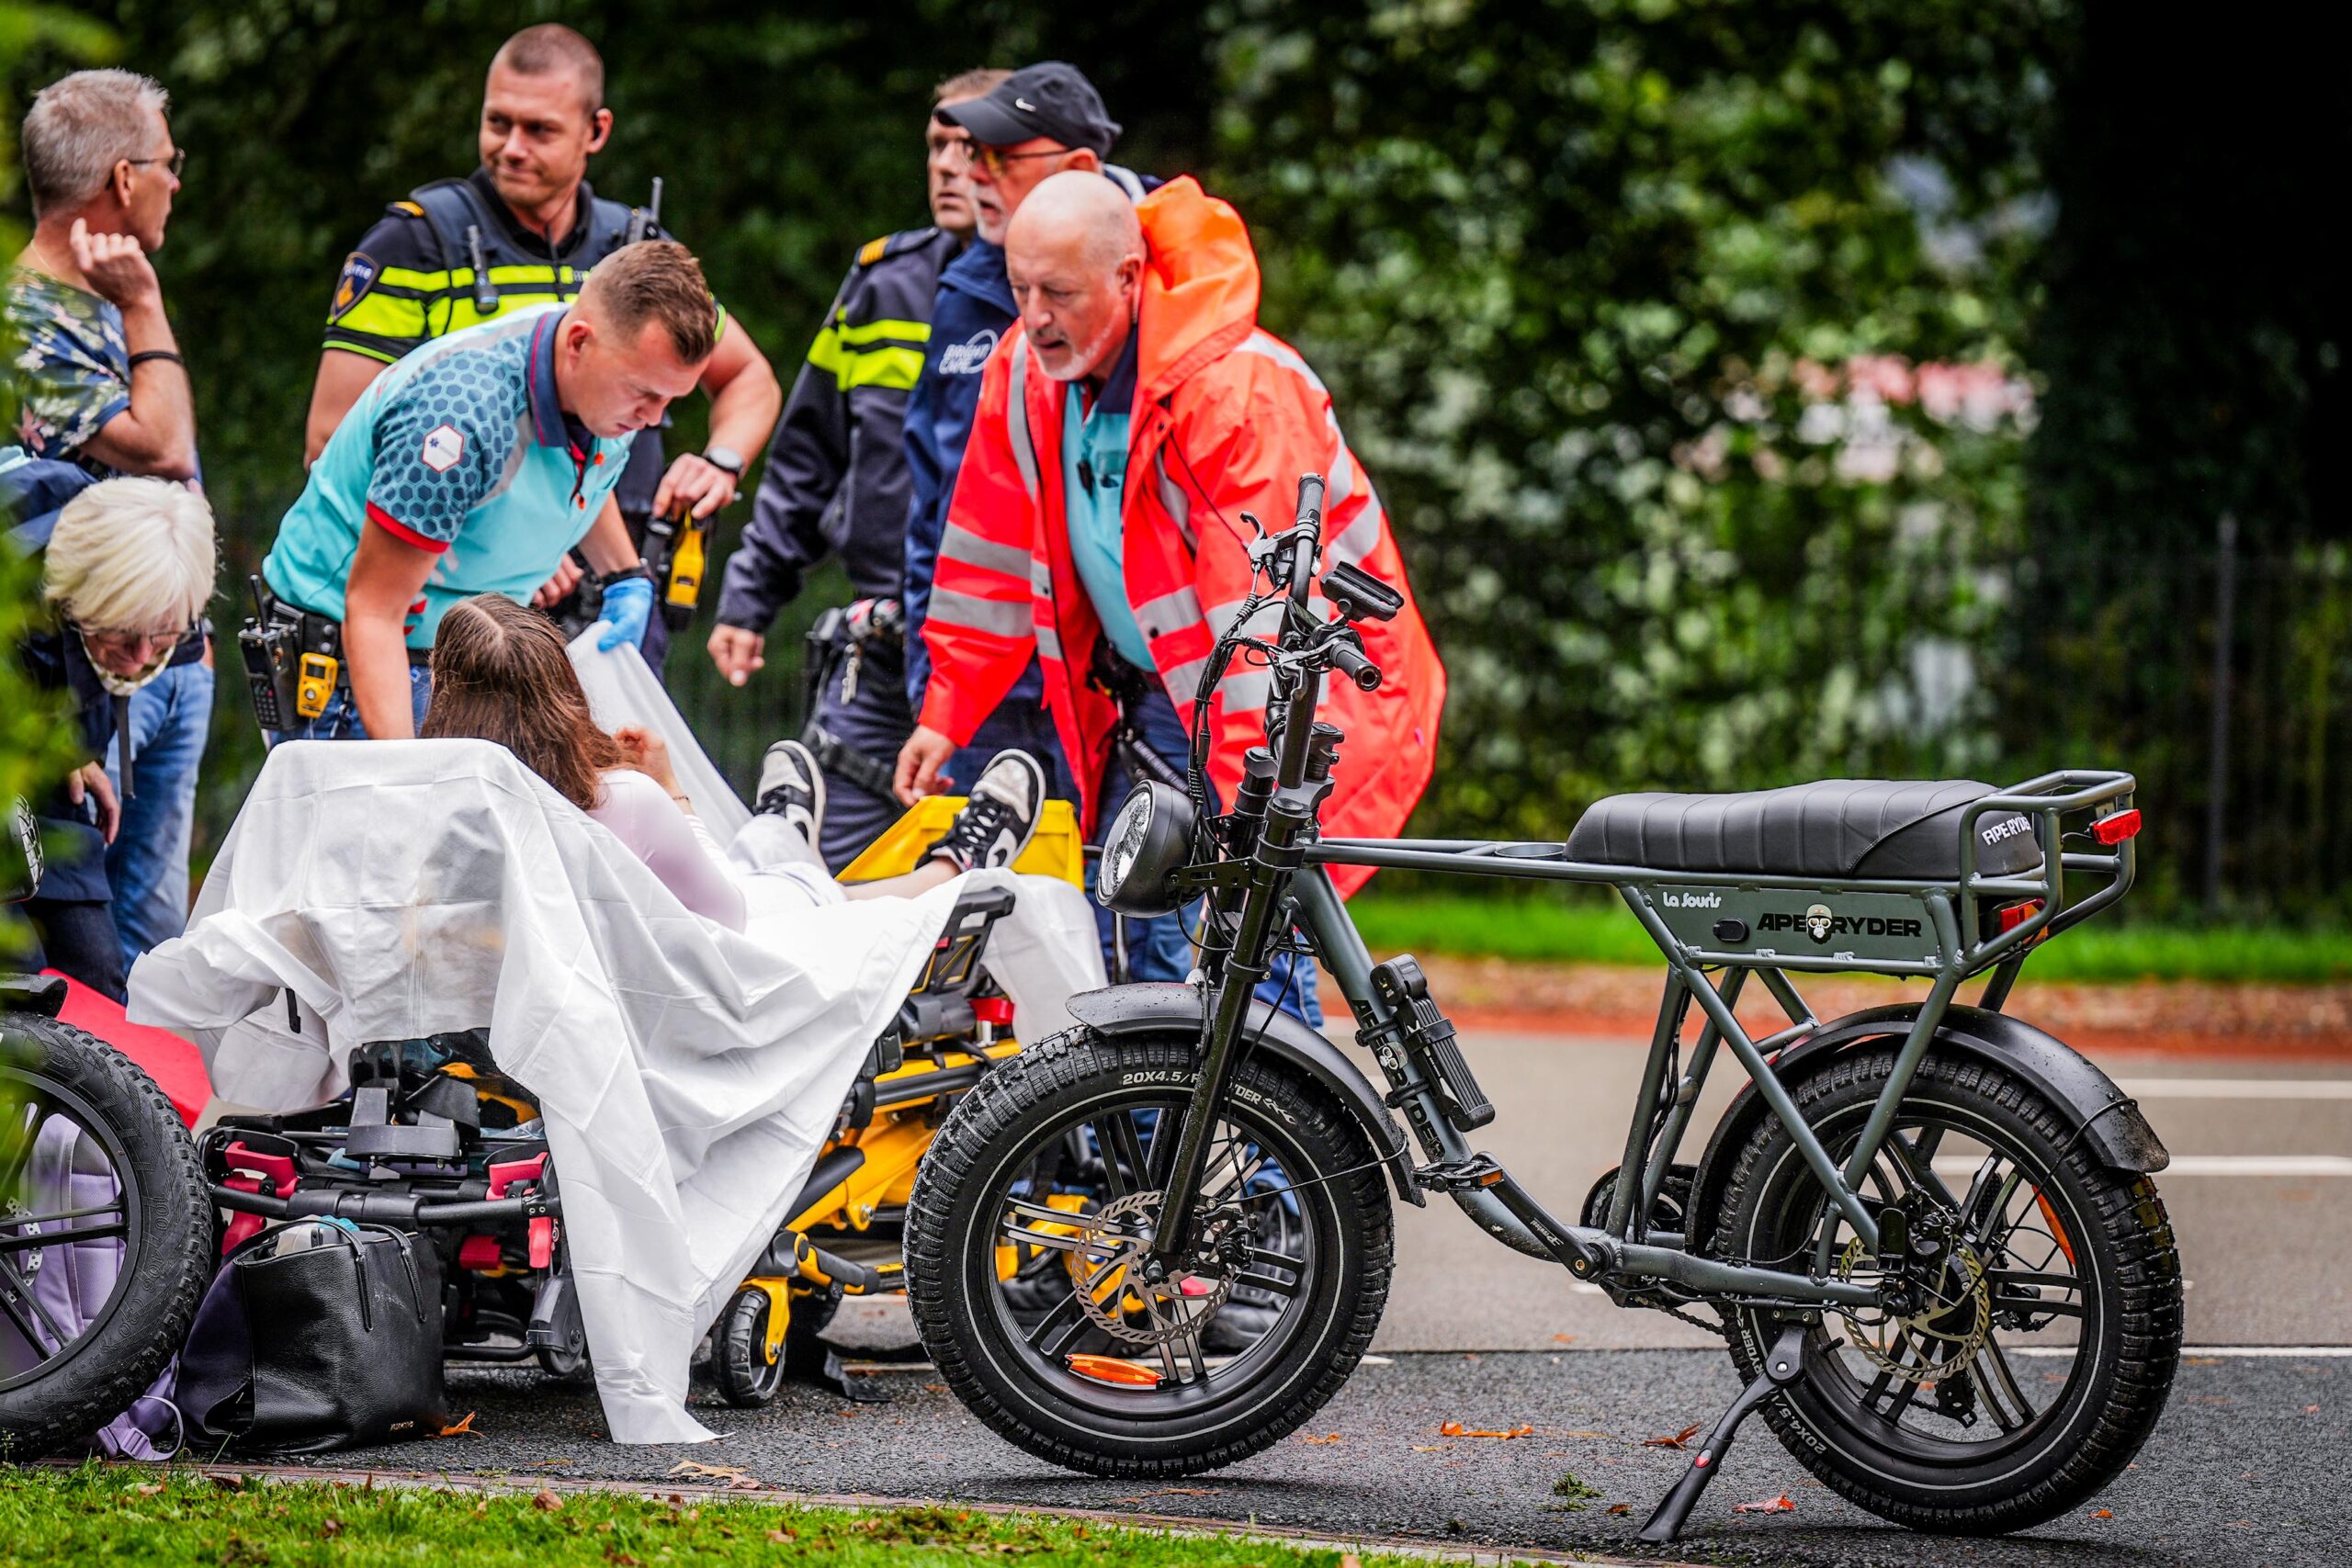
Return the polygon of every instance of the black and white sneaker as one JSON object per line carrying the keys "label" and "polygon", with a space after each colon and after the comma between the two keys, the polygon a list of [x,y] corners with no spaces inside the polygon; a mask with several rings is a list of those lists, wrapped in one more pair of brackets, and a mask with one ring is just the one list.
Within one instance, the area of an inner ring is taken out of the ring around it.
{"label": "black and white sneaker", "polygon": [[1027,845],[1042,814],[1047,783],[1042,766],[1023,750],[1009,750],[998,754],[982,773],[945,836],[928,852],[930,856],[947,859],[961,871],[1008,867]]}
{"label": "black and white sneaker", "polygon": [[818,843],[825,807],[825,784],[822,773],[811,750],[796,739],[773,743],[764,755],[753,812],[781,816],[799,831],[812,847]]}

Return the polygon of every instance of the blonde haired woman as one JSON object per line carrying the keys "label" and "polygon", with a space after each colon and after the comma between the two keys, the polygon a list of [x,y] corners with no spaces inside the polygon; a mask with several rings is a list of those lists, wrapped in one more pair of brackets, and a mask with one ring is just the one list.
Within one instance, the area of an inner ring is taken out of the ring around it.
{"label": "blonde haired woman", "polygon": [[[180,721],[134,726],[130,697],[204,645],[190,637],[214,592],[217,554],[213,519],[203,496],[176,482],[144,477],[105,479],[80,491],[57,511],[12,530],[14,541],[41,554],[48,623],[25,640],[18,654],[36,687],[66,693],[78,719],[85,759],[51,799],[38,805],[51,853],[37,895],[22,908],[31,921],[35,966],[54,967],[119,1000],[130,957],[184,925],[187,895],[188,824],[211,694],[210,681],[176,685],[173,699],[194,709]],[[157,888],[154,909],[131,910],[155,929],[124,931],[109,882]]]}

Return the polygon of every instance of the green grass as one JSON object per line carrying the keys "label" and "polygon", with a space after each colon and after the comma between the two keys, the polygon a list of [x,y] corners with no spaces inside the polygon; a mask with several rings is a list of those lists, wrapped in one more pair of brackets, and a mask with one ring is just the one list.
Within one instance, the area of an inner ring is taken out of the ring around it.
{"label": "green grass", "polygon": [[[91,1464],[71,1471],[0,1469],[0,1563],[194,1565],[214,1568],[374,1568],[375,1564],[441,1568],[628,1568],[685,1563],[833,1564],[901,1568],[998,1560],[1045,1568],[1073,1564],[1161,1567],[1252,1563],[1263,1568],[1336,1568],[1339,1551],[1297,1550],[1259,1539],[1163,1535],[1038,1516],[1004,1517],[946,1506],[862,1511],[733,1501],[672,1503],[623,1493],[565,1493],[552,1509],[528,1495],[247,1481],[234,1490],[196,1472]],[[1402,1559],[1363,1554],[1364,1568],[1402,1568]]]}
{"label": "green grass", "polygon": [[[2026,979],[2102,982],[2155,978],[2303,984],[2352,980],[2352,928],[2119,923],[2101,918],[2053,939],[2035,953],[2025,969]],[[1367,942],[1378,954],[1408,951],[1543,962],[1656,964],[1659,953],[1622,905],[1517,897],[1477,898],[1436,895],[1385,896],[1374,891],[1350,906]]]}

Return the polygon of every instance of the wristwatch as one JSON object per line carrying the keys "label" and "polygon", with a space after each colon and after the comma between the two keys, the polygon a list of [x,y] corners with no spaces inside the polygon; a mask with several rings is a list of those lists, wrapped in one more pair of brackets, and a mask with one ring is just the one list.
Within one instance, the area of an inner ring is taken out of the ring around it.
{"label": "wristwatch", "polygon": [[706,448],[702,455],[704,460],[737,478],[741,479],[745,468],[745,461],[741,454],[731,448],[721,445],[714,445]]}
{"label": "wristwatch", "polygon": [[650,582],[657,581],[654,570],[648,562],[641,559],[634,564],[594,578],[598,588],[607,588],[633,578],[641,578]]}

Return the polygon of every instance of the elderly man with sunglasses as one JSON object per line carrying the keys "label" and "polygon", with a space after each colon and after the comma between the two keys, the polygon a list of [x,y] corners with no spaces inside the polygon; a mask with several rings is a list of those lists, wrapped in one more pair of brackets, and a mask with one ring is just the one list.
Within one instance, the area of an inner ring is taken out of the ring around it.
{"label": "elderly man with sunglasses", "polygon": [[[171,135],[166,91],[146,76],[114,69],[74,72],[35,96],[19,135],[36,229],[6,280],[5,310],[14,344],[10,370],[19,407],[16,439],[26,460],[70,465],[85,476],[139,475],[188,482],[198,474],[190,379],[178,354],[152,255],[161,249],[187,155]],[[123,964],[181,931],[186,919],[194,799],[213,705],[214,677],[206,626],[182,620],[158,667],[146,671],[122,716],[130,747],[107,749],[107,775],[120,802],[120,825],[104,856]]]}
{"label": "elderly man with sunglasses", "polygon": [[[1048,62],[1023,67],[984,96],[938,107],[933,119],[968,160],[978,237],[942,274],[922,373],[906,409],[904,431],[911,492],[906,536],[905,604],[910,708],[920,713],[931,668],[922,633],[947,514],[989,354],[1018,319],[1002,246],[1012,216],[1031,191],[1055,174],[1073,170],[1098,172],[1134,201],[1161,183],[1106,162],[1121,129],[1086,77],[1070,64]],[[968,784],[997,750],[1026,750],[1046,768],[1050,795],[1075,800],[1080,795],[1043,708],[1043,676],[1033,660],[967,745],[945,765],[944,777]],[[1189,956],[1171,946],[1160,969],[1145,963],[1139,978],[1181,977]]]}

